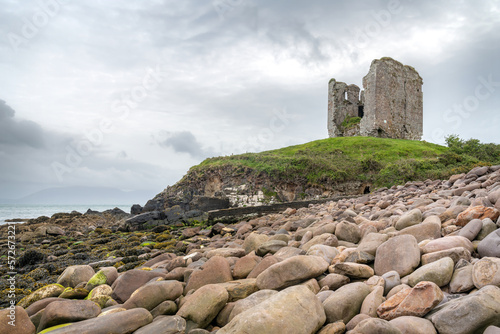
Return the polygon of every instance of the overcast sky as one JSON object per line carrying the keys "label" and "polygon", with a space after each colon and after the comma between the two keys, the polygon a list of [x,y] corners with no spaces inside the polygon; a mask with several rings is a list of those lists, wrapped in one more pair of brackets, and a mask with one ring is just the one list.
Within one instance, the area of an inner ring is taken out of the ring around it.
{"label": "overcast sky", "polygon": [[106,186],[127,190],[151,190],[152,195],[179,180],[189,167],[211,156],[268,150],[327,137],[327,86],[330,78],[360,85],[373,59],[389,56],[416,68],[424,80],[424,140],[444,144],[444,136],[452,134],[500,144],[500,1],[368,0],[363,1],[233,0],[194,1],[184,0],[115,1],[93,0],[80,1],[56,0],[24,1],[4,0],[0,10],[0,198],[16,198],[44,188],[66,186]]}

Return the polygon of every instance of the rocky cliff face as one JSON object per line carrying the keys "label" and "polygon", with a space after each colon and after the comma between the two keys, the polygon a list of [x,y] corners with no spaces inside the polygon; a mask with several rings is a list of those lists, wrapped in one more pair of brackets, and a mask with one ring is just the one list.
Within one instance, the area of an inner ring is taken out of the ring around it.
{"label": "rocky cliff face", "polygon": [[168,187],[163,191],[147,202],[143,208],[137,207],[131,213],[139,215],[130,219],[141,225],[150,220],[163,221],[196,220],[204,220],[204,214],[208,211],[235,207],[256,206],[275,203],[324,198],[340,195],[348,195],[363,194],[369,185],[356,181],[333,184],[311,185],[305,180],[289,180],[277,182],[269,175],[262,173],[257,175],[249,168],[238,168],[230,166],[214,167],[201,171],[192,169],[176,184]]}

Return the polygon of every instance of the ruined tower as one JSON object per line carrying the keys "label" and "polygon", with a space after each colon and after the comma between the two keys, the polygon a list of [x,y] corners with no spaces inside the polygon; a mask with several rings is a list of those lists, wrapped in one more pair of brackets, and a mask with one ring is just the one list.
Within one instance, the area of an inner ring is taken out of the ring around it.
{"label": "ruined tower", "polygon": [[390,58],[383,58],[372,61],[368,74],[363,79],[363,92],[355,85],[348,85],[342,82],[338,82],[334,79],[330,80],[328,96],[328,127],[329,137],[348,136],[367,136],[402,139],[420,140],[423,130],[423,108],[422,79],[415,69]]}

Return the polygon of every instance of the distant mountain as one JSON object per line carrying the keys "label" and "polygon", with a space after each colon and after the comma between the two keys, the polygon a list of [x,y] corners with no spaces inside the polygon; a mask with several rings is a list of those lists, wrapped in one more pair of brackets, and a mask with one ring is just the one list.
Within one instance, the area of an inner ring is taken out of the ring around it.
{"label": "distant mountain", "polygon": [[132,191],[128,192],[113,188],[101,187],[89,187],[76,186],[70,187],[50,188],[42,190],[16,200],[2,200],[1,203],[10,204],[36,204],[59,205],[70,205],[74,204],[83,205],[112,205],[139,204],[144,205],[147,201],[156,192],[143,190],[137,191]]}

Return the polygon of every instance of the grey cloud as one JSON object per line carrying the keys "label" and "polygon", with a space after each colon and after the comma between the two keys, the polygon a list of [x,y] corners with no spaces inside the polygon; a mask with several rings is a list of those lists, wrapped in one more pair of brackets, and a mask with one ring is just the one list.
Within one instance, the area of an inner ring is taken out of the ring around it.
{"label": "grey cloud", "polygon": [[169,133],[167,134],[168,138],[161,142],[160,141],[160,146],[172,148],[175,152],[180,153],[186,153],[192,156],[193,158],[202,159],[206,158],[213,154],[212,149],[204,149],[203,146],[197,139],[190,131],[179,131],[181,132]]}
{"label": "grey cloud", "polygon": [[25,120],[20,120],[15,118],[15,111],[4,101],[0,99],[0,145],[27,146],[34,148],[42,148],[44,145],[44,134],[42,128],[36,122]]}

